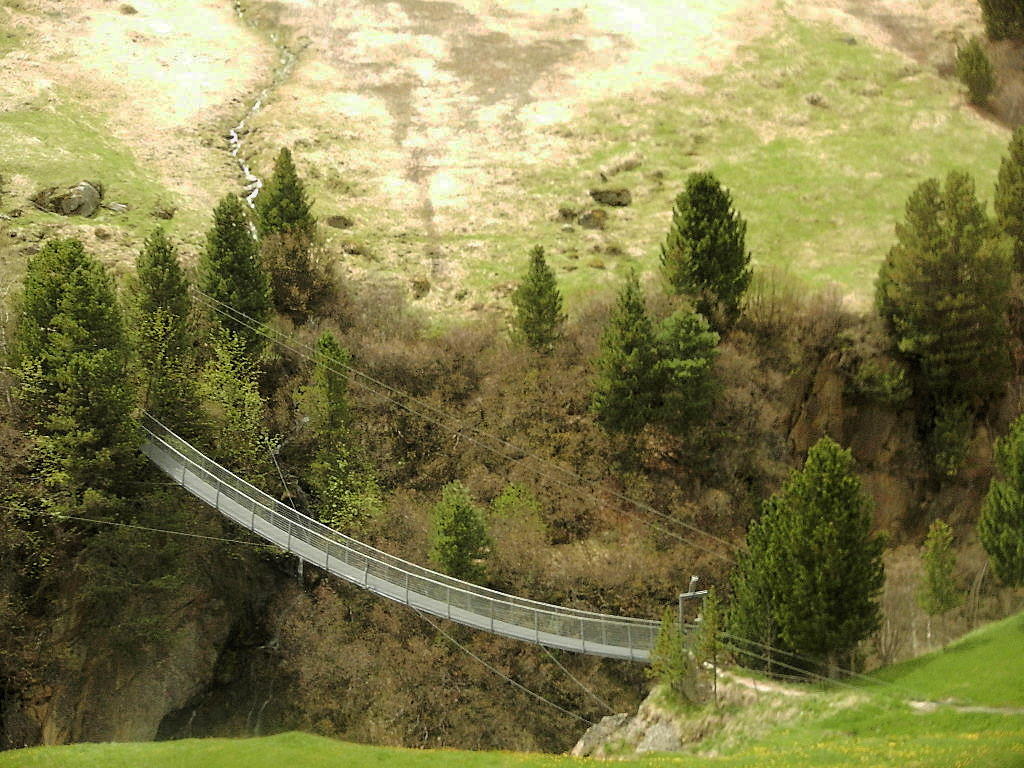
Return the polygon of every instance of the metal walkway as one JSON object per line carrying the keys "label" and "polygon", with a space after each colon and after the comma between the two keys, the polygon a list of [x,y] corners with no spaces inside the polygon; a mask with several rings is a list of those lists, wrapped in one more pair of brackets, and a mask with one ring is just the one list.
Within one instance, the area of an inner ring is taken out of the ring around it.
{"label": "metal walkway", "polygon": [[647,662],[659,625],[656,621],[603,614],[555,606],[495,591],[436,572],[385,553],[338,532],[284,504],[230,472],[150,416],[144,415],[139,422],[147,439],[141,450],[165,473],[189,492],[258,536],[339,577],[386,598],[424,612],[488,632],[546,646],[598,656]]}

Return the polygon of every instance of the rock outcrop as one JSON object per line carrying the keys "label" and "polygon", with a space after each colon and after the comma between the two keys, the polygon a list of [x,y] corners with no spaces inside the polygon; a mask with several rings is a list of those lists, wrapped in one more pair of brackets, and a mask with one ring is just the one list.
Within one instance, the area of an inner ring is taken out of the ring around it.
{"label": "rock outcrop", "polygon": [[88,181],[81,181],[72,186],[64,189],[53,187],[38,192],[32,199],[33,204],[42,210],[67,216],[77,216],[90,217],[94,215],[100,206],[103,198],[102,186]]}

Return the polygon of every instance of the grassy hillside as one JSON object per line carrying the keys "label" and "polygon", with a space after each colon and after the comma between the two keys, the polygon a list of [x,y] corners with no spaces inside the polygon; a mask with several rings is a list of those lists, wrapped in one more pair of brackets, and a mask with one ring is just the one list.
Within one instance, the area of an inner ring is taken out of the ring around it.
{"label": "grassy hillside", "polygon": [[892,682],[906,695],[931,700],[952,700],[968,704],[1004,707],[1024,707],[1024,614],[1019,614],[975,630],[944,649],[886,669],[877,675],[880,679]]}
{"label": "grassy hillside", "polygon": [[[883,695],[857,695],[844,688],[828,695],[792,699],[803,710],[788,724],[754,740],[732,733],[701,745],[701,753],[622,761],[621,766],[676,765],[739,768],[822,766],[890,766],[894,768],[933,768],[948,767],[1009,768],[1024,765],[1024,716],[998,713],[963,713],[947,708],[921,714],[890,698],[897,689],[892,687]],[[86,744],[0,753],[0,768],[133,768],[141,764],[156,768],[195,766],[210,768],[274,768],[281,765],[370,767],[387,765],[402,768],[493,766],[569,767],[586,761],[559,756],[508,753],[413,750],[354,745],[298,732],[257,739],[213,739],[141,744]],[[945,697],[952,683],[957,694],[984,703],[1021,703],[1024,674],[1019,652],[1024,613],[976,631],[946,651],[888,669],[878,677],[899,687]],[[1000,670],[1001,684],[985,670]]]}

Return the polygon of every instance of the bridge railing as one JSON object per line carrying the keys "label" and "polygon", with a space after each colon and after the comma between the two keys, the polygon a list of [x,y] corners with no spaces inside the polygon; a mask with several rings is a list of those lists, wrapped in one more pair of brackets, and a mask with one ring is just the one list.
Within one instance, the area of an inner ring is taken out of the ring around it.
{"label": "bridge railing", "polygon": [[[287,536],[287,549],[341,577],[388,597],[429,613],[503,635],[591,654],[646,662],[658,628],[658,622],[558,606],[496,591],[425,568],[377,549],[330,528],[273,497],[223,467],[149,415],[144,415],[139,421],[152,449],[156,449],[182,473],[178,477],[164,466],[164,470],[185,487],[186,472],[216,491],[214,500],[204,499],[224,512],[224,502],[232,501],[236,521],[239,507],[251,514],[247,527],[280,545],[282,537],[270,538],[260,531],[257,519]],[[304,550],[297,542],[309,545]],[[316,553],[310,558],[308,548]]]}

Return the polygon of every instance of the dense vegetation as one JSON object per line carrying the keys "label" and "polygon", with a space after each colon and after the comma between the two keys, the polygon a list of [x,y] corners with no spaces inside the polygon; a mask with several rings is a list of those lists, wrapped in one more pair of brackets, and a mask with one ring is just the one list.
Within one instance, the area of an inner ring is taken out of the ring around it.
{"label": "dense vegetation", "polygon": [[[213,516],[161,481],[136,453],[131,414],[144,407],[184,432],[229,467],[320,519],[395,553],[497,588],[555,602],[635,615],[657,615],[692,570],[719,584],[727,630],[698,638],[699,659],[732,655],[774,673],[843,675],[863,663],[872,634],[882,626],[883,547],[852,449],[842,446],[843,418],[796,429],[814,400],[818,369],[838,375],[848,406],[911,416],[902,465],[884,465],[892,473],[931,458],[929,484],[885,526],[893,539],[916,541],[923,521],[952,504],[967,528],[978,513],[961,502],[977,490],[960,476],[981,422],[994,413],[1016,368],[1007,317],[1014,293],[1012,235],[990,220],[966,173],[924,183],[913,193],[878,281],[879,323],[827,304],[805,303],[751,282],[745,223],[714,176],[696,173],[680,194],[664,250],[662,282],[630,274],[611,308],[601,298],[571,319],[563,315],[558,287],[540,249],[531,250],[510,328],[491,320],[434,333],[388,288],[341,280],[323,271],[305,190],[289,154],[283,151],[254,221],[237,196],[217,205],[191,293],[173,243],[158,230],[141,245],[136,269],[119,299],[112,277],[77,240],[50,240],[30,262],[13,323],[3,419],[11,469],[0,481],[3,557],[19,564],[2,581],[0,659],[7,743],[41,738],[24,704],[44,686],[68,708],[89,682],[87,669],[69,677],[76,655],[116,647],[141,664],[180,646],[184,605],[222,601],[221,655],[196,675],[228,680],[256,700],[260,679],[289,693],[265,696],[257,721],[392,744],[563,748],[571,735],[564,717],[535,718],[520,697],[408,614],[307,571],[301,584],[291,583],[286,559],[244,548]],[[548,689],[553,668],[536,650],[459,630],[454,636],[534,688]],[[202,733],[241,731],[245,717],[212,693],[188,695],[158,724],[162,735],[180,735],[202,709]],[[1012,492],[992,491],[981,535],[1004,581],[1020,573],[1020,551],[1004,532],[1016,511]],[[635,700],[642,674],[627,664],[574,658],[573,675],[622,707]],[[655,667],[687,699],[705,696],[680,632],[667,619]],[[561,685],[551,694],[566,708],[597,718],[600,700]],[[209,536],[198,544],[145,536],[167,530]],[[1014,483],[1013,442],[999,448],[1002,473]],[[71,739],[103,734],[102,725],[81,717]],[[950,578],[944,566],[929,573],[936,591]],[[243,584],[227,602],[219,596],[225,585]]]}

